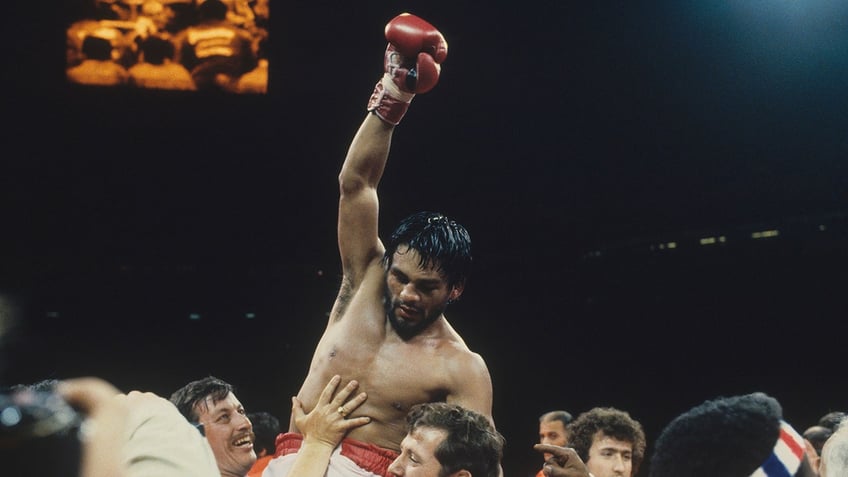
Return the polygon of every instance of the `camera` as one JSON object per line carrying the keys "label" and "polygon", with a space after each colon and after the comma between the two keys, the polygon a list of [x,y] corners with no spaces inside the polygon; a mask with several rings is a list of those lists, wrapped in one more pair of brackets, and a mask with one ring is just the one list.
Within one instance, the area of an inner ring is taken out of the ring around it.
{"label": "camera", "polygon": [[4,475],[43,477],[62,476],[75,476],[79,475],[81,449],[80,430],[83,420],[79,413],[60,396],[49,389],[40,390],[33,387],[16,386],[0,394],[0,457]]}

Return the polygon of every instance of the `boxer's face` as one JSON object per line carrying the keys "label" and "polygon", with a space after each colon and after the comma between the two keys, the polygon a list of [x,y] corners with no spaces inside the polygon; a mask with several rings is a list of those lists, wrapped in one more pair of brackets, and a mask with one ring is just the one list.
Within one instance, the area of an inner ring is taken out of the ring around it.
{"label": "boxer's face", "polygon": [[387,317],[400,336],[413,336],[423,330],[441,316],[449,301],[458,297],[462,291],[460,287],[449,287],[445,277],[432,264],[421,268],[418,252],[402,245],[395,253],[391,264],[386,273],[386,295],[385,300]]}

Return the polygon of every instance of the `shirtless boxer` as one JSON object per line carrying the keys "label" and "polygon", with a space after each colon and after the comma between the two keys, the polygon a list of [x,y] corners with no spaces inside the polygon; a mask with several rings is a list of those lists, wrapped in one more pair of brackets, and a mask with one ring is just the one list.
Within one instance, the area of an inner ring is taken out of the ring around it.
{"label": "shirtless boxer", "polygon": [[[389,21],[384,32],[389,43],[384,56],[384,73],[367,104],[368,113],[351,143],[339,176],[340,191],[338,225],[338,242],[343,274],[340,289],[305,380],[297,396],[307,413],[315,407],[323,389],[335,374],[345,382],[356,380],[369,397],[352,415],[370,417],[370,423],[352,430],[342,444],[339,458],[330,463],[328,475],[386,476],[406,433],[406,415],[414,404],[433,402],[454,403],[484,415],[492,425],[492,382],[486,363],[480,355],[471,351],[443,314],[448,305],[463,293],[471,258],[469,233],[460,225],[441,214],[429,212],[416,213],[401,222],[385,245],[378,236],[378,185],[386,165],[393,131],[401,120],[415,94],[429,91],[438,83],[440,64],[447,56],[447,44],[442,34],[427,22],[413,15],[402,14]],[[278,437],[276,455],[262,477],[284,477],[302,442],[293,420],[289,432]]]}

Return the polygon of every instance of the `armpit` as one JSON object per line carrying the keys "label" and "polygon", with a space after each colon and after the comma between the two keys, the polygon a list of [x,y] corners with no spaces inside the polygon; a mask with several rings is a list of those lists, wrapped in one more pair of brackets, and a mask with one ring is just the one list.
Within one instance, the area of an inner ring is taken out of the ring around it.
{"label": "armpit", "polygon": [[351,280],[348,276],[343,276],[341,284],[336,300],[335,315],[331,318],[335,322],[339,321],[345,313],[347,308],[349,305],[353,295],[353,288]]}

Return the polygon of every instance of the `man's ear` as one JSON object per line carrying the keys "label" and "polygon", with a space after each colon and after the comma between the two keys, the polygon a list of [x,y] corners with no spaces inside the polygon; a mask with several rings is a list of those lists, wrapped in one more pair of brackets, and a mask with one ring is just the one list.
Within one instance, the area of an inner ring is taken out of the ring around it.
{"label": "man's ear", "polygon": [[463,293],[465,284],[463,283],[455,284],[452,288],[449,297],[449,301],[453,302],[457,300],[462,294]]}
{"label": "man's ear", "polygon": [[472,477],[472,473],[464,469],[463,469],[453,473],[448,477]]}

